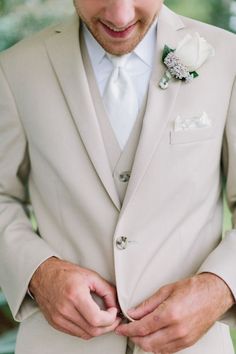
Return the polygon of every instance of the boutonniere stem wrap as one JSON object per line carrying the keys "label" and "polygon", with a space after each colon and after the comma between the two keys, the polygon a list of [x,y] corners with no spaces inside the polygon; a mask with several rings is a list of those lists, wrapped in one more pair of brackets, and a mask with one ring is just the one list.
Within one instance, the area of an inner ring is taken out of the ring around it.
{"label": "boutonniere stem wrap", "polygon": [[167,89],[170,81],[174,78],[177,79],[182,80],[187,83],[189,83],[195,78],[199,76],[197,71],[206,61],[210,57],[215,55],[215,51],[213,47],[203,38],[197,33],[193,35],[187,34],[183,39],[178,45],[176,49],[172,49],[166,45],[163,52],[162,61],[167,68],[165,73],[159,83],[160,88]]}

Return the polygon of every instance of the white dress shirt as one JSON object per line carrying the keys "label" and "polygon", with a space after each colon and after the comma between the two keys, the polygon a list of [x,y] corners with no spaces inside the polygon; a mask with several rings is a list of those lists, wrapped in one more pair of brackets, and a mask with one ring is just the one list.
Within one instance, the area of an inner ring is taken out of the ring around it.
{"label": "white dress shirt", "polygon": [[[157,30],[157,21],[155,21],[140,43],[138,44],[129,57],[128,61],[125,68],[131,79],[137,93],[138,107],[140,110],[145,96],[147,92],[151,73],[155,54]],[[113,70],[113,66],[111,62],[107,57],[105,51],[88,30],[85,24],[83,24],[83,33],[86,45],[93,69],[101,96],[103,95],[107,82]],[[115,132],[116,136],[121,133]]]}

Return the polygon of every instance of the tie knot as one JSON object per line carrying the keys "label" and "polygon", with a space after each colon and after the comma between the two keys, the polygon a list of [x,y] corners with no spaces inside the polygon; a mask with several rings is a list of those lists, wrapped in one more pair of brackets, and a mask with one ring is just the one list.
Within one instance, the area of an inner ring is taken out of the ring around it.
{"label": "tie knot", "polygon": [[128,59],[130,56],[130,54],[126,54],[121,56],[117,56],[113,55],[107,53],[107,56],[109,60],[110,60],[113,65],[114,68],[121,68],[125,67],[126,63],[127,63]]}

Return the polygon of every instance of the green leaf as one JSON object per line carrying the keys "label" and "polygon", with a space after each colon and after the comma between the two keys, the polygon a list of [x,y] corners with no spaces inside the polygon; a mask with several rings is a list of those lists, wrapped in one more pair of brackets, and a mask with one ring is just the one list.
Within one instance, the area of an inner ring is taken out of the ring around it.
{"label": "green leaf", "polygon": [[189,73],[194,77],[192,78],[195,78],[199,76],[199,74],[195,71]]}
{"label": "green leaf", "polygon": [[166,45],[165,46],[163,52],[162,59],[163,63],[168,54],[175,51],[176,50],[172,49]]}

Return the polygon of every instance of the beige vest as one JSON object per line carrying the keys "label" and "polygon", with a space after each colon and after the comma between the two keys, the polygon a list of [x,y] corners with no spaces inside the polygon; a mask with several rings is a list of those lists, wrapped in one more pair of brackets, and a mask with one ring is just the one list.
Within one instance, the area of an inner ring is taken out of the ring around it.
{"label": "beige vest", "polygon": [[128,184],[137,148],[142,127],[142,123],[146,107],[147,95],[146,96],[143,103],[135,123],[128,140],[123,150],[120,147],[110,123],[98,87],[91,63],[86,46],[83,36],[81,34],[81,52],[90,90],[100,127],[111,170],[114,180],[121,204],[123,202]]}

